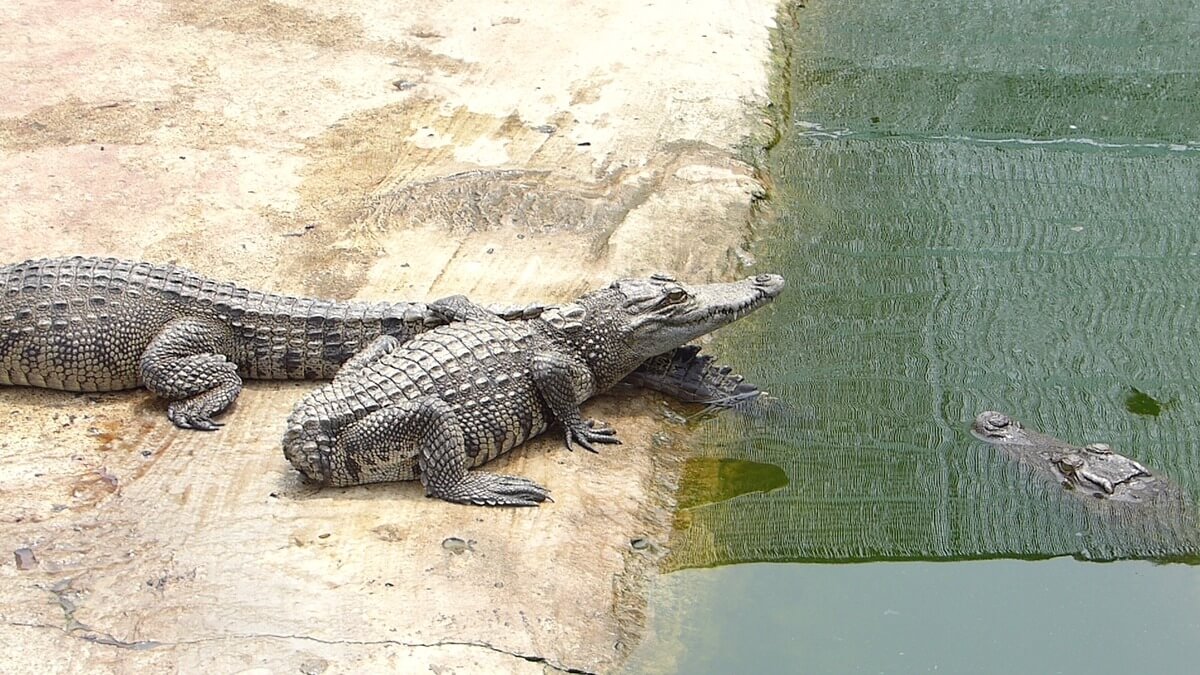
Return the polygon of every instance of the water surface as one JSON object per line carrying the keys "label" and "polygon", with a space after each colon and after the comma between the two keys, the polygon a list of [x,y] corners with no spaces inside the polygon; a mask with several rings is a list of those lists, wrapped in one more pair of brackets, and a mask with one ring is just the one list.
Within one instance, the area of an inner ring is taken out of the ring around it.
{"label": "water surface", "polygon": [[705,501],[693,483],[664,567],[673,570],[655,600],[657,638],[683,640],[681,661],[654,667],[642,651],[634,668],[720,673],[750,666],[799,672],[992,672],[1188,672],[1200,655],[1200,569],[1182,564],[1081,562],[1116,559],[1195,560],[1198,532],[1170,514],[1113,527],[1055,484],[1008,462],[966,432],[980,410],[999,409],[1070,442],[1106,442],[1200,496],[1200,114],[1200,2],[881,2],[847,0],[802,8],[792,35],[791,125],[769,160],[777,218],[759,267],[786,274],[791,286],[771,311],[753,316],[721,339],[717,351],[792,407],[757,424],[729,417],[706,423],[702,456],[775,465],[786,473],[787,485]]}

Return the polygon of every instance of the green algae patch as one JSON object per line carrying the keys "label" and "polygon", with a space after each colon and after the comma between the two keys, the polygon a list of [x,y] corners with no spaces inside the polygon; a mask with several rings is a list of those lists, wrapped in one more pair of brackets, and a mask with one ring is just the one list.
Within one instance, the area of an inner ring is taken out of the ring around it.
{"label": "green algae patch", "polygon": [[728,458],[696,457],[688,459],[684,466],[678,497],[678,508],[685,509],[729,500],[741,495],[758,492],[767,493],[785,486],[789,483],[787,475],[782,468],[773,464]]}
{"label": "green algae patch", "polygon": [[1148,394],[1135,388],[1131,387],[1125,399],[1125,406],[1128,411],[1137,415],[1150,416],[1158,416],[1163,411],[1163,404]]}
{"label": "green algae patch", "polygon": [[1149,394],[1134,387],[1130,387],[1124,401],[1125,408],[1131,413],[1142,416],[1158,417],[1162,412],[1170,409],[1177,402],[1175,398],[1162,402]]}

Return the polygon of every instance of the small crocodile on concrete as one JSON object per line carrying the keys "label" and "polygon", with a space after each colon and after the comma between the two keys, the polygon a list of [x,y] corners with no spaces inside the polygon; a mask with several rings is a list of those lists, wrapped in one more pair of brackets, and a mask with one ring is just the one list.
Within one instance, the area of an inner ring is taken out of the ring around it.
{"label": "small crocodile on concrete", "polygon": [[[379,336],[390,336],[402,342],[432,327],[445,324],[447,319],[422,302],[341,302],[264,293],[205,278],[180,267],[106,258],[73,257],[27,261],[0,267],[0,384],[33,386],[72,391],[113,391],[143,386],[169,401],[167,415],[179,427],[213,431],[222,425],[212,419],[237,398],[244,377],[255,379],[330,379],[349,358]],[[658,373],[658,364],[646,364],[652,376],[638,384],[684,398],[699,396],[723,408],[732,393],[727,374],[712,368],[694,368]],[[503,318],[514,320],[537,316],[547,308],[537,304],[496,309]],[[710,357],[692,354],[693,362],[707,363]]]}
{"label": "small crocodile on concrete", "polygon": [[986,410],[975,418],[971,430],[973,435],[997,448],[1008,457],[1051,476],[1067,489],[1083,496],[1135,503],[1155,500],[1165,496],[1177,497],[1184,493],[1163,476],[1152,473],[1141,464],[1113,451],[1107,444],[1097,443],[1079,447],[1042,433],[1025,429],[1018,421],[1003,413]]}
{"label": "small crocodile on concrete", "polygon": [[650,357],[667,352],[739,318],[774,299],[785,287],[782,276],[764,274],[733,283],[688,286],[662,274],[645,279],[623,279],[528,321],[506,322],[460,297],[433,303],[433,309],[462,322],[436,328],[401,346],[396,339],[381,337],[343,368],[333,380],[305,397],[289,416],[282,446],[287,459],[309,479],[334,487],[419,478],[428,496],[465,504],[531,506],[548,498],[547,490],[527,479],[469,470],[511,450],[556,423],[562,427],[568,449],[574,444],[595,452],[594,443],[618,443],[612,427],[582,420],[579,404],[617,383]]}

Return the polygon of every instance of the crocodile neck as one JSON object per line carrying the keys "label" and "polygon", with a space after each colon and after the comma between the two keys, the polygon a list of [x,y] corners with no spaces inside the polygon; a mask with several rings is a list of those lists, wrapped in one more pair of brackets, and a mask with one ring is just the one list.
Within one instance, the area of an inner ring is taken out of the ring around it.
{"label": "crocodile neck", "polygon": [[542,319],[536,319],[526,323],[527,328],[543,346],[549,345],[558,351],[573,356],[575,360],[590,372],[593,389],[588,396],[608,390],[637,368],[645,359],[640,357],[612,335],[594,331],[566,332]]}

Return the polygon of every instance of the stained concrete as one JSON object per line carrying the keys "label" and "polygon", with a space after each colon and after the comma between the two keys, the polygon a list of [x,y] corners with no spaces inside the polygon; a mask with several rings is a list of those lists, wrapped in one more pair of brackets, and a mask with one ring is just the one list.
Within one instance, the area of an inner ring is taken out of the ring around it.
{"label": "stained concrete", "polygon": [[[776,3],[765,0],[703,0],[685,5],[621,0],[587,3],[352,0],[348,2],[12,1],[0,5],[0,176],[0,263],[53,255],[109,255],[169,262],[262,289],[340,298],[423,299],[462,292],[482,301],[558,300],[626,274],[668,270],[696,282],[732,278],[751,260],[751,208],[762,187],[733,149],[747,138],[764,135],[768,50]],[[598,454],[565,451],[554,437],[532,442],[492,468],[529,477],[551,488],[556,502],[531,510],[491,510],[426,500],[412,483],[319,491],[300,482],[279,451],[283,419],[311,383],[250,383],[217,434],[177,431],[145,391],[82,395],[14,388],[0,390],[0,642],[4,672],[425,672],[613,671],[642,636],[645,583],[660,545],[634,550],[631,539],[665,543],[678,451],[650,442],[663,423],[649,397],[601,397],[585,411],[615,424],[626,443]]]}

